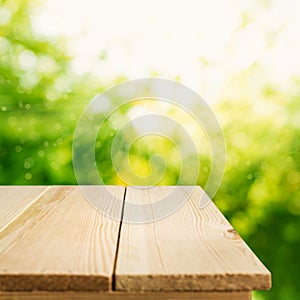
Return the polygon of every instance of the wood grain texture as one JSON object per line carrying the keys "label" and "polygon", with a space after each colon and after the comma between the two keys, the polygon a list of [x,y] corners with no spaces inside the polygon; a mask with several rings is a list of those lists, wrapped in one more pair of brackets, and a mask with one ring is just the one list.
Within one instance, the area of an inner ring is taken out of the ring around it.
{"label": "wood grain texture", "polygon": [[[129,221],[131,212],[127,208],[127,202],[138,203],[154,203],[160,200],[167,194],[171,194],[175,201],[179,203],[179,197],[187,197],[187,203],[169,217],[156,222],[145,224],[137,224],[123,223],[122,228],[115,276],[116,280],[116,290],[141,292],[148,291],[211,291],[269,289],[271,285],[271,280],[269,272],[239,236],[211,200],[203,209],[199,205],[204,192],[200,187],[194,187],[192,193],[187,193],[187,188],[179,186],[175,187],[154,187],[143,189],[128,187],[125,201],[124,214]],[[155,206],[153,206],[152,214],[155,218]]]}
{"label": "wood grain texture", "polygon": [[0,231],[2,230],[7,226],[16,218],[26,210],[30,205],[36,201],[41,194],[47,190],[47,187],[43,186],[26,186],[28,187],[20,186],[0,186]]}
{"label": "wood grain texture", "polygon": [[[28,208],[26,212],[0,232],[0,291],[30,291],[34,290],[65,291],[71,290],[78,291],[107,291],[111,289],[111,283],[120,222],[111,220],[100,213],[89,204],[78,187],[68,186],[64,187],[52,187]],[[107,202],[107,209],[114,210],[121,216],[122,205],[115,205],[112,199],[116,197],[122,202],[124,191],[123,187],[110,187],[111,193],[103,186],[91,186],[90,188],[95,197]]]}
{"label": "wood grain texture", "polygon": [[85,300],[118,300],[122,299],[127,300],[172,300],[251,300],[251,292],[194,292],[186,293],[188,292],[168,293],[124,293],[120,292],[100,293],[70,293],[66,292],[62,293],[52,292],[53,293],[38,292],[33,293],[0,293],[0,299],[5,300],[22,300],[26,299],[35,300],[72,300],[76,299]]}

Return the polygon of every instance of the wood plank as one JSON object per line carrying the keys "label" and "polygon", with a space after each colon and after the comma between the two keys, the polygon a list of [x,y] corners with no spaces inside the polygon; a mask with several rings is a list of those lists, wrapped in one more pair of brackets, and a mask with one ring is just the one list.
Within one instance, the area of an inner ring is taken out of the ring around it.
{"label": "wood plank", "polygon": [[115,299],[130,300],[139,300],[143,299],[148,300],[216,300],[251,300],[251,292],[192,292],[188,293],[184,292],[172,293],[124,293],[120,292],[100,293],[70,293],[66,292],[60,293],[54,292],[50,293],[38,292],[32,293],[0,293],[0,299],[5,300],[24,300],[22,299],[38,300],[42,299],[49,300],[72,300],[76,299],[85,300],[111,300]]}
{"label": "wood plank", "polygon": [[[187,187],[176,187],[162,187],[140,188],[128,187],[125,200],[124,215],[125,219],[130,221],[131,215],[133,220],[136,220],[135,211],[130,212],[128,202],[137,203],[154,203],[160,200],[168,193],[179,204],[183,196],[188,199],[186,203],[172,215],[159,221],[146,224],[137,224],[123,223],[121,229],[121,235],[117,261],[115,278],[116,282],[116,290],[141,292],[148,291],[214,291],[237,290],[269,289],[271,285],[271,280],[269,272],[239,236],[210,199],[204,208],[200,208],[200,201],[205,194],[200,187],[194,187],[193,192],[189,195]],[[155,218],[157,206],[153,205],[151,212]],[[149,217],[149,211],[145,211],[145,218]]]}
{"label": "wood plank", "polygon": [[[52,187],[44,194],[22,215],[0,232],[0,291],[28,291],[37,290],[60,291],[70,290],[79,291],[110,291],[120,221],[115,221],[99,213],[84,197],[79,187],[67,186],[65,187]],[[96,199],[107,202],[107,209],[116,210],[121,219],[122,202],[124,191],[123,187],[110,187],[110,193],[105,186],[92,186],[86,187]],[[113,198],[117,196],[121,205],[117,205]]]}
{"label": "wood plank", "polygon": [[36,201],[41,194],[47,190],[47,186],[1,186],[0,189],[0,231],[4,229],[7,226],[16,218],[26,210],[30,205]]}

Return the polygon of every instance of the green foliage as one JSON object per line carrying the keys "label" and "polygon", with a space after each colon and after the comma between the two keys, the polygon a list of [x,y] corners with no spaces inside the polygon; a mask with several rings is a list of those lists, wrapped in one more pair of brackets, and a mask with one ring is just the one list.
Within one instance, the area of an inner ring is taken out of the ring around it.
{"label": "green foliage", "polygon": [[[220,112],[228,121],[224,128],[228,151],[227,168],[222,186],[215,198],[216,203],[242,236],[271,271],[273,278],[273,287],[271,291],[256,293],[266,299],[297,299],[300,292],[298,277],[300,266],[297,256],[300,251],[300,200],[300,125],[299,121],[300,107],[300,97],[291,97],[278,93],[274,93],[263,100],[265,105],[261,116],[258,112],[257,103],[248,104],[231,102],[221,103]],[[233,110],[235,118],[231,117]]]}
{"label": "green foliage", "polygon": [[78,119],[88,100],[102,89],[100,88],[93,78],[83,77],[75,77],[70,68],[69,60],[62,49],[63,45],[59,41],[49,42],[42,37],[37,37],[31,31],[27,10],[29,6],[29,1],[5,1],[0,7],[11,14],[10,20],[5,24],[0,26],[0,120],[1,127],[0,146],[0,184],[39,184],[52,183],[67,184],[76,183],[72,169],[71,156],[71,149],[73,133]]}
{"label": "green foliage", "polygon": [[[300,292],[299,279],[300,262],[297,258],[300,250],[300,98],[295,95],[287,95],[278,92],[276,87],[261,87],[258,99],[254,101],[237,96],[238,101],[229,97],[217,107],[217,114],[223,126],[227,147],[227,165],[223,183],[214,200],[238,231],[272,272],[273,276],[273,289],[269,292],[257,292],[259,299],[297,299]],[[78,119],[89,100],[103,89],[100,83],[89,75],[82,77],[73,74],[70,67],[70,60],[64,50],[63,41],[48,41],[33,34],[27,12],[31,2],[22,0],[0,1],[0,8],[5,9],[10,16],[5,24],[0,25],[0,184],[76,184],[72,166],[72,142],[74,130]],[[168,167],[164,178],[159,184],[176,184],[180,170],[177,161],[176,150],[173,143],[153,136],[150,140],[139,140],[129,152],[133,170],[144,176],[150,173],[149,158],[158,151],[165,159]],[[97,140],[96,147],[96,154],[99,170],[108,184],[123,184],[122,178],[118,177],[114,171],[110,156],[111,143],[116,133],[113,117],[106,124]],[[209,158],[204,158],[198,184],[204,185],[209,171]],[[126,121],[127,108],[114,118]]]}

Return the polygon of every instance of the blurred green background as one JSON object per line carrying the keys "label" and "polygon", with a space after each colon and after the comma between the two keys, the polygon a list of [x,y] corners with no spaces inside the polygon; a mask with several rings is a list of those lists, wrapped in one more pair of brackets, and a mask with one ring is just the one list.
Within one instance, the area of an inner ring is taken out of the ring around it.
{"label": "blurred green background", "polygon": [[[300,293],[299,275],[300,269],[300,184],[300,77],[291,72],[282,82],[271,80],[269,74],[273,72],[257,58],[248,65],[231,74],[218,95],[218,100],[211,104],[224,132],[227,150],[226,170],[222,184],[213,200],[258,256],[272,272],[273,286],[269,292],[254,292],[254,299],[299,299]],[[76,72],[72,66],[75,57],[68,50],[68,36],[50,37],[37,33],[31,20],[33,13],[41,4],[35,1],[0,0],[0,185],[76,184],[72,166],[72,140],[77,121],[86,106],[95,95],[115,84],[131,78],[128,74],[115,72],[113,76],[100,78],[92,72]],[[133,171],[142,176],[149,174],[149,159],[155,152],[164,156],[168,167],[161,184],[175,185],[180,168],[173,143],[157,136],[135,144],[130,153],[130,160]],[[271,31],[256,21],[273,8],[273,1],[254,1],[241,11],[239,24],[234,30],[234,35],[244,36],[254,23],[264,33],[266,44],[264,50],[266,56],[272,55],[273,44],[283,35],[285,26],[273,26]],[[106,126],[96,143],[96,153],[99,170],[107,184],[125,184],[113,170],[110,154],[111,143],[116,133],[114,122],[123,118],[129,120],[132,107],[122,109],[110,120],[106,121]],[[211,159],[203,150],[199,184],[203,186],[207,179]],[[285,57],[284,53],[268,62],[271,66],[281,62],[280,66],[293,65],[298,63]],[[168,74],[152,69],[150,76],[162,76],[185,82],[180,75],[175,72]],[[205,76],[212,76],[204,70],[211,70],[211,60],[199,54],[199,61]],[[110,51],[102,51],[96,58],[100,61],[106,61]],[[185,117],[181,115],[180,120],[185,123]],[[168,111],[169,115],[174,117],[174,112]],[[229,52],[233,51],[228,43]]]}

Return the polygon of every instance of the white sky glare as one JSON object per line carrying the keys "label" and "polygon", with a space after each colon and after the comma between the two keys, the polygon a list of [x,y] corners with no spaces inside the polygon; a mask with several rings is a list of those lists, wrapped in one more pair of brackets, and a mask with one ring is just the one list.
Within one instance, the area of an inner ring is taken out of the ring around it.
{"label": "white sky glare", "polygon": [[[35,30],[48,36],[65,36],[69,39],[68,50],[74,58],[73,67],[76,73],[92,72],[105,80],[124,74],[130,79],[145,77],[154,73],[169,78],[180,77],[181,81],[194,89],[210,101],[217,100],[222,89],[233,75],[250,67],[253,62],[259,60],[271,80],[281,82],[296,74],[300,75],[300,19],[298,15],[300,8],[300,1],[273,0],[268,8],[254,1],[217,1],[181,0],[177,1],[165,0],[142,1],[138,0],[119,1],[87,0],[83,1],[61,0],[44,0],[34,12],[34,26]],[[274,41],[267,40],[269,35],[279,30],[282,31]],[[250,22],[242,29],[246,11],[250,17]],[[105,53],[106,59],[99,59]]]}

